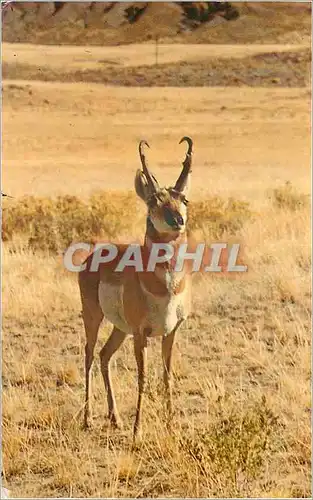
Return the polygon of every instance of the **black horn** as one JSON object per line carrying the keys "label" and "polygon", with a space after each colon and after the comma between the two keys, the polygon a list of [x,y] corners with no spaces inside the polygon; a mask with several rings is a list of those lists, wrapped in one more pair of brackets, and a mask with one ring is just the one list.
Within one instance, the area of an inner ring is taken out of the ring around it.
{"label": "black horn", "polygon": [[183,191],[186,185],[188,178],[188,176],[191,172],[191,168],[193,149],[193,142],[191,138],[186,136],[185,136],[180,140],[179,144],[180,144],[185,141],[188,144],[188,148],[185,159],[183,162],[183,168],[181,173],[175,185],[174,189],[180,192]]}
{"label": "black horn", "polygon": [[147,180],[149,188],[154,192],[158,191],[157,190],[157,182],[153,175],[150,172],[148,168],[146,163],[146,159],[143,150],[143,146],[147,146],[149,149],[150,147],[146,140],[141,140],[139,144],[139,152],[143,170]]}

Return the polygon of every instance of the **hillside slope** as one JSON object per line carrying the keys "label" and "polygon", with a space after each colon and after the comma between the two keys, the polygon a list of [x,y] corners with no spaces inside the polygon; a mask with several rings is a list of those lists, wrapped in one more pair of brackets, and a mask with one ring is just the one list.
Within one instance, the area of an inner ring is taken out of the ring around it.
{"label": "hillside slope", "polygon": [[169,43],[298,43],[310,41],[311,19],[311,5],[307,3],[290,3],[244,2],[240,3],[220,2],[174,2],[170,3],[128,2],[122,3],[108,2],[12,2],[12,8],[6,8],[2,21],[3,41],[12,42],[27,42],[44,44],[105,45],[114,45],[147,41],[158,37]]}

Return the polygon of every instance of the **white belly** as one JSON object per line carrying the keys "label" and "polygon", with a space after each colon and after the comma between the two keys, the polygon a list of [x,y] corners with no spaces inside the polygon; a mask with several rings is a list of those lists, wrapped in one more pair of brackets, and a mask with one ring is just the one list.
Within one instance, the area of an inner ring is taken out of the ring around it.
{"label": "white belly", "polygon": [[146,323],[152,328],[151,337],[170,334],[174,330],[176,326],[182,319],[186,319],[189,313],[187,297],[187,290],[180,294],[163,297],[158,297],[153,295],[143,288],[144,289],[147,301],[147,309],[148,311],[146,319]]}
{"label": "white belly", "polygon": [[119,286],[112,285],[105,283],[100,282],[98,295],[101,308],[104,315],[110,322],[122,331],[126,333],[132,333],[131,329],[125,320],[123,302],[123,285]]}
{"label": "white belly", "polygon": [[[151,327],[151,337],[167,335],[171,333],[180,321],[187,318],[189,311],[187,296],[187,290],[180,294],[174,295],[168,295],[164,297],[158,297],[153,295],[143,287],[145,295],[147,312],[142,321],[142,327]],[[126,321],[124,313],[123,294],[123,285],[116,286],[105,283],[100,283],[98,293],[100,305],[105,318],[122,331],[128,334],[134,333]]]}

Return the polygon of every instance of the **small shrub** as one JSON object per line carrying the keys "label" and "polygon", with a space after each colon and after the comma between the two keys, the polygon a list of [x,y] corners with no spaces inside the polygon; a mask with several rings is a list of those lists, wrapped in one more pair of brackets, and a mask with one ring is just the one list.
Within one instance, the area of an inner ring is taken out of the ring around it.
{"label": "small shrub", "polygon": [[188,20],[199,21],[199,10],[197,6],[194,6],[192,2],[187,2],[182,5],[184,9],[185,15]]}
{"label": "small shrub", "polygon": [[227,2],[226,3],[228,4],[225,10],[224,18],[228,21],[236,19],[240,16],[238,9],[233,5],[232,5]]}
{"label": "small shrub", "polygon": [[269,198],[270,198],[275,208],[284,209],[294,211],[302,209],[309,205],[309,196],[302,193],[298,193],[292,185],[288,180],[282,187],[276,188],[272,190],[269,194]]}
{"label": "small shrub", "polygon": [[215,422],[204,430],[198,431],[194,437],[187,436],[182,438],[181,443],[182,450],[196,465],[201,475],[222,475],[226,480],[231,482],[235,492],[238,477],[247,482],[260,476],[267,457],[267,452],[273,450],[277,444],[275,438],[278,434],[279,425],[278,419],[269,408],[264,397],[262,401],[242,414],[238,409],[225,416],[222,410],[218,415]]}
{"label": "small shrub", "polygon": [[139,19],[146,9],[147,5],[139,6],[135,6],[133,5],[125,9],[126,16],[129,23],[132,24],[136,22]]}
{"label": "small shrub", "polygon": [[235,19],[239,17],[239,13],[238,9],[228,2],[204,2],[199,4],[192,2],[179,2],[184,11],[185,17],[187,21],[193,21],[199,23],[204,23],[212,20],[217,12],[224,12],[223,16],[226,20],[230,20]]}

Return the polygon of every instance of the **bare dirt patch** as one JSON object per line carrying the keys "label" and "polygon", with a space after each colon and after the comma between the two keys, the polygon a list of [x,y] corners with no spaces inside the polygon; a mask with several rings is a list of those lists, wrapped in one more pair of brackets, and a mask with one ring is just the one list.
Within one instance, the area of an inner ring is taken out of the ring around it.
{"label": "bare dirt patch", "polygon": [[[4,43],[2,45],[2,60],[6,63],[20,63],[40,67],[47,67],[68,72],[79,69],[99,69],[103,63],[118,65],[122,67],[156,65],[156,49],[154,43],[120,45],[116,46],[92,46],[37,45],[20,43]],[[201,47],[197,44],[168,44],[163,42],[158,45],[158,63],[163,64],[183,62],[195,62],[205,59],[240,59],[262,53],[300,51],[309,48],[309,43],[299,44],[275,44],[267,45],[263,44],[227,45],[201,44]]]}
{"label": "bare dirt patch", "polygon": [[310,77],[311,57],[309,49],[300,51],[261,53],[254,56],[240,59],[218,59],[210,58],[196,62],[185,62],[166,64],[155,66],[144,66],[120,68],[103,62],[103,69],[82,69],[69,71],[60,69],[53,69],[46,66],[33,66],[21,63],[3,63],[3,77],[9,79],[24,79],[46,81],[77,82],[89,82],[120,86],[138,87],[186,87],[207,86],[211,87],[222,86],[240,86],[269,87],[273,86],[290,87],[303,87],[309,85]]}

